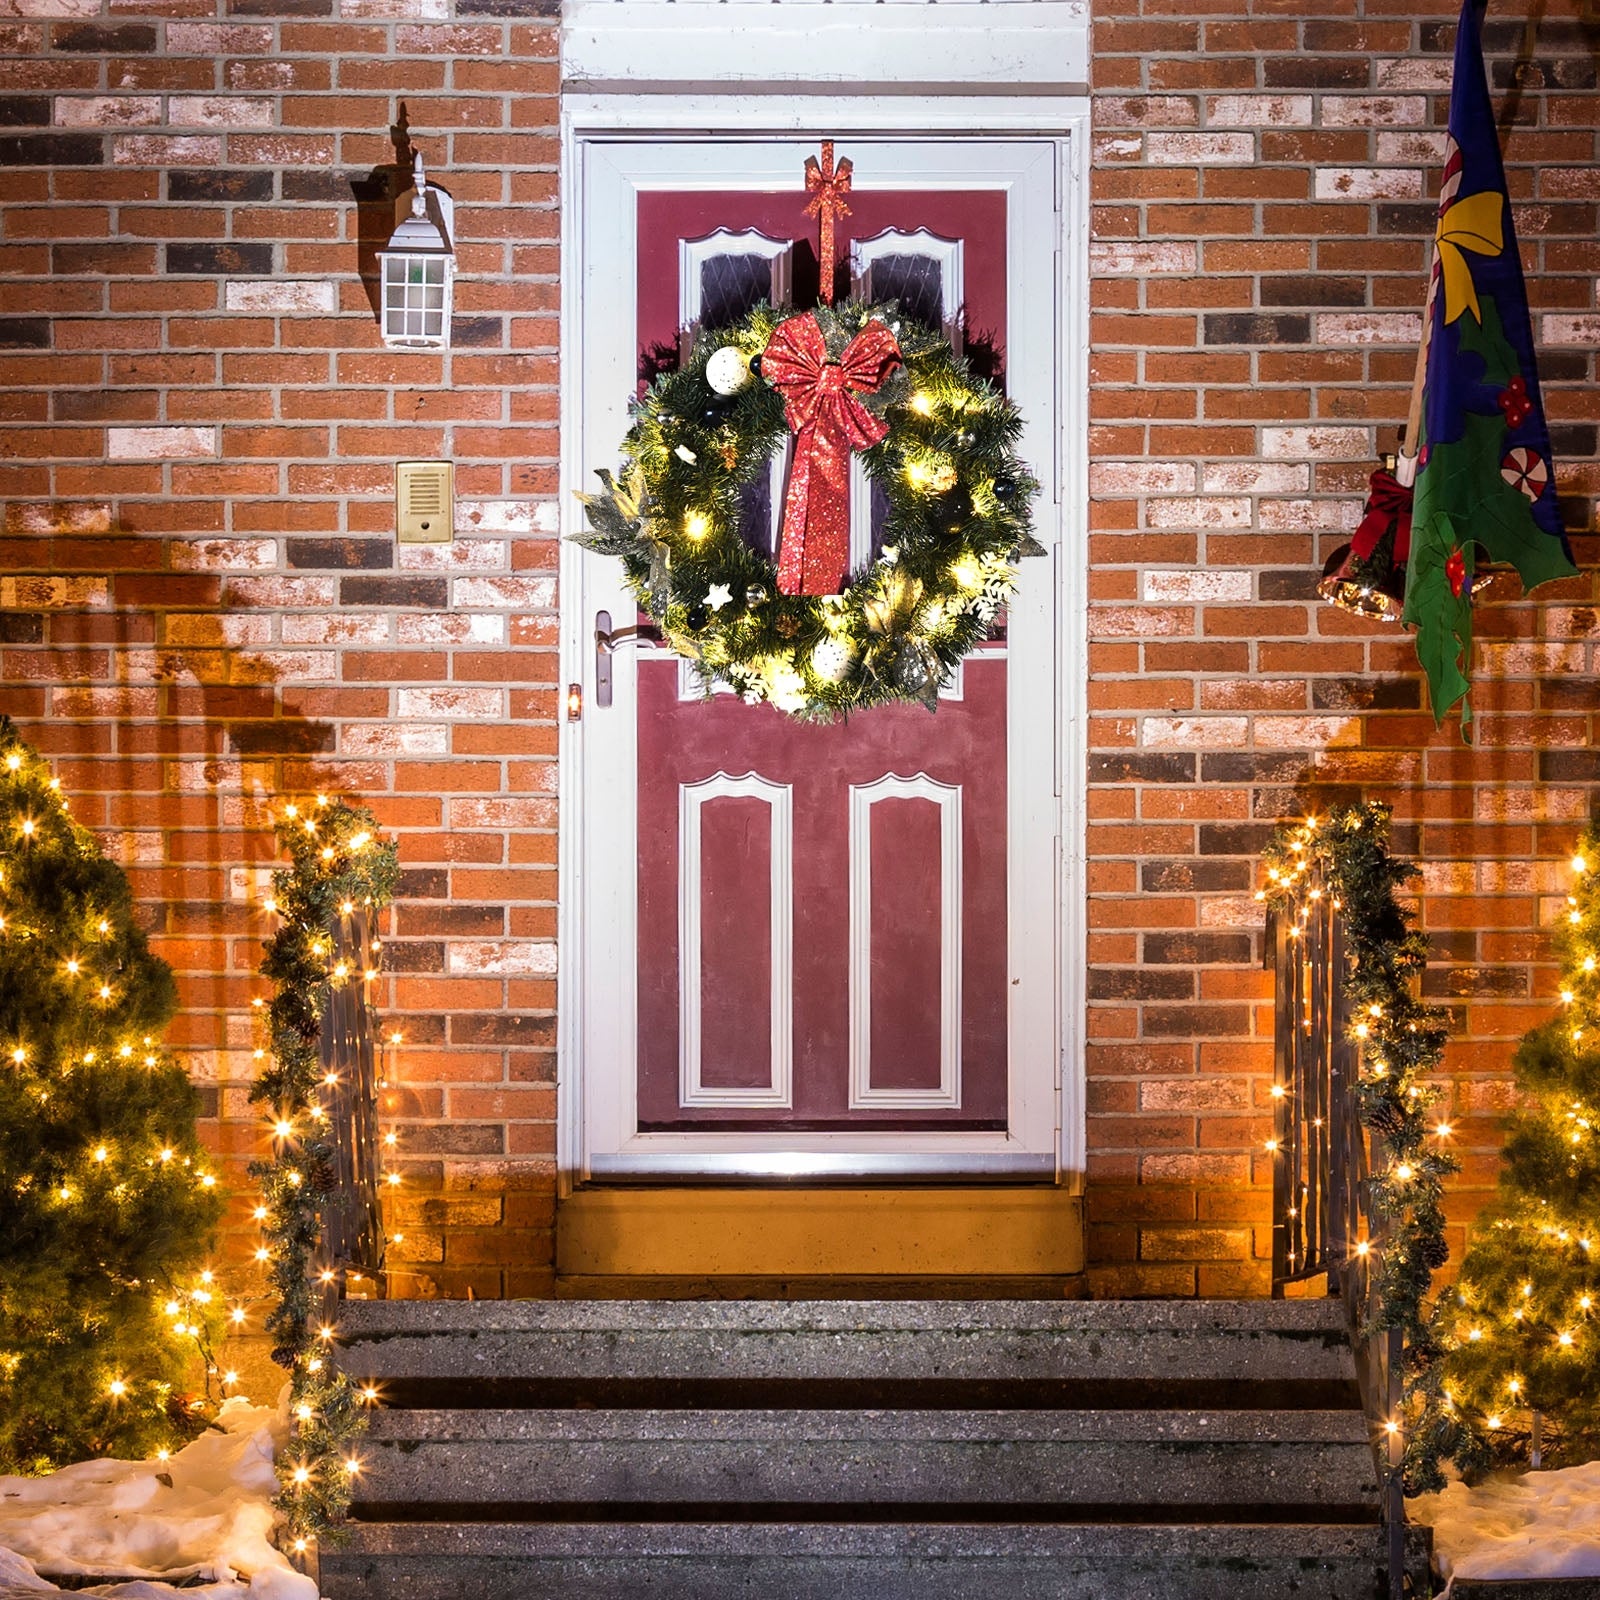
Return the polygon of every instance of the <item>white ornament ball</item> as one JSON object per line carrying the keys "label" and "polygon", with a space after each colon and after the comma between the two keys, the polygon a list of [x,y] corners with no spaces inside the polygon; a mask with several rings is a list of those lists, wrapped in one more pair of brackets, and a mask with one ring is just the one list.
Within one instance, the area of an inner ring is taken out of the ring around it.
{"label": "white ornament ball", "polygon": [[706,381],[712,390],[719,395],[730,396],[740,391],[752,381],[748,359],[738,347],[724,346],[716,350],[709,359],[705,371]]}
{"label": "white ornament ball", "polygon": [[846,641],[836,637],[828,637],[818,641],[811,654],[811,666],[816,675],[825,682],[840,683],[848,673],[854,660],[854,651]]}

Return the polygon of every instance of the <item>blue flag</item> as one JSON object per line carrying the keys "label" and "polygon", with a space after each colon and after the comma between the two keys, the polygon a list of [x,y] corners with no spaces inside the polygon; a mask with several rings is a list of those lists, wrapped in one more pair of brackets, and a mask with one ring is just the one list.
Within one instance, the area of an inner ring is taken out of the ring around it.
{"label": "blue flag", "polygon": [[[1464,0],[1457,33],[1446,154],[1424,331],[1428,344],[1404,620],[1416,625],[1416,650],[1427,677],[1436,724],[1468,693],[1472,643],[1471,599],[1476,565],[1482,559],[1513,564],[1527,587],[1576,573],[1557,503],[1550,442],[1540,393],[1526,293],[1478,30],[1486,0]],[[1471,722],[1470,704],[1463,704],[1463,723]]]}

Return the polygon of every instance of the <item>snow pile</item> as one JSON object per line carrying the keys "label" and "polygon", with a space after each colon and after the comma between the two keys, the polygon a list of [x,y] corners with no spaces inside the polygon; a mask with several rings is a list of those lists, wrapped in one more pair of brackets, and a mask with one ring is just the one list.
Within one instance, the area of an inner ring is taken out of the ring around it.
{"label": "snow pile", "polygon": [[26,1600],[63,1593],[39,1572],[77,1579],[99,1577],[146,1580],[74,1589],[73,1593],[143,1600],[180,1593],[170,1585],[192,1579],[181,1591],[186,1600],[317,1600],[316,1584],[293,1571],[285,1557],[271,1545],[274,1448],[288,1429],[285,1415],[236,1397],[224,1402],[213,1428],[165,1461],[94,1460],[75,1464],[43,1477],[0,1477],[0,1600]]}
{"label": "snow pile", "polygon": [[1407,1503],[1410,1519],[1433,1526],[1436,1565],[1445,1578],[1488,1579],[1600,1577],[1600,1463],[1596,1461],[1569,1468],[1490,1478],[1473,1489],[1456,1481],[1440,1493],[1420,1496]]}

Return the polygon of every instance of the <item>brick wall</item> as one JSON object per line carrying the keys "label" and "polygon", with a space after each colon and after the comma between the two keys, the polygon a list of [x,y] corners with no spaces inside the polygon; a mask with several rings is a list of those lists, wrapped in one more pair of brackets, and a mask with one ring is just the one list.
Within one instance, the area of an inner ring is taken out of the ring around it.
{"label": "brick wall", "polygon": [[[275,793],[325,787],[365,796],[400,838],[406,873],[391,932],[385,1000],[406,1034],[392,1105],[412,1178],[396,1212],[412,1267],[443,1293],[530,1293],[548,1286],[553,1151],[556,273],[555,0],[1,0],[0,487],[0,703],[58,763],[78,809],[127,863],[184,989],[183,1045],[213,1094],[217,1143],[240,1156],[254,1148],[246,1012],[263,919],[248,898],[272,851],[263,819]],[[1428,859],[1425,914],[1440,957],[1428,985],[1460,1018],[1458,1109],[1473,1183],[1489,1178],[1511,1040],[1542,1013],[1553,983],[1539,921],[1594,780],[1590,576],[1522,605],[1500,579],[1483,611],[1478,748],[1431,729],[1408,641],[1313,603],[1314,567],[1354,523],[1374,451],[1392,443],[1410,374],[1454,11],[1323,0],[1320,21],[1296,0],[1096,0],[1090,1045],[1091,1254],[1103,1292],[1215,1293],[1262,1288],[1267,1218],[1261,1148],[1269,1051],[1253,859],[1273,820],[1329,793],[1391,797],[1403,845]],[[1567,0],[1551,0],[1512,82],[1525,29],[1495,0],[1489,33],[1570,518],[1588,529],[1596,490],[1596,103],[1593,48]],[[387,235],[401,119],[458,202],[458,322],[450,355],[385,354],[358,266]],[[454,545],[395,550],[391,462],[452,456],[464,504]]]}
{"label": "brick wall", "polygon": [[[274,795],[323,787],[364,795],[401,839],[405,874],[393,921],[384,998],[407,1035],[387,1113],[401,1125],[411,1184],[395,1209],[407,1256],[446,1293],[528,1292],[548,1283],[553,1151],[556,341],[557,33],[550,0],[457,1],[362,0],[11,0],[0,7],[4,232],[0,234],[4,531],[0,554],[0,703],[57,762],[77,808],[128,866],[183,988],[182,1045],[212,1095],[222,1149],[254,1152],[247,1001],[266,917],[250,903],[274,847],[263,823]],[[385,353],[358,266],[388,237],[401,120],[457,203],[458,312],[451,354]],[[454,545],[395,548],[392,461],[453,456],[463,503]]]}
{"label": "brick wall", "polygon": [[[1095,153],[1093,235],[1091,874],[1089,1204],[1093,1276],[1103,1292],[1223,1293],[1264,1289],[1270,1245],[1265,1113],[1272,1044],[1254,860],[1274,821],[1333,798],[1384,797],[1395,805],[1397,846],[1424,860],[1424,920],[1435,950],[1426,990],[1450,1009],[1461,1035],[1447,1061],[1466,1168],[1451,1204],[1458,1225],[1493,1179],[1512,1040],[1547,1012],[1555,978],[1542,928],[1596,783],[1593,574],[1547,588],[1538,606],[1518,601],[1515,577],[1498,578],[1480,609],[1476,747],[1432,726],[1410,642],[1397,626],[1361,623],[1314,600],[1320,562],[1354,528],[1376,451],[1394,448],[1413,373],[1427,239],[1432,232],[1457,3],[1095,0]],[[1597,216],[1595,31],[1566,0],[1554,0],[1530,29],[1518,9],[1493,0],[1486,35],[1568,524],[1590,532],[1599,482],[1595,388]],[[1593,538],[1577,539],[1579,562],[1595,559]]]}

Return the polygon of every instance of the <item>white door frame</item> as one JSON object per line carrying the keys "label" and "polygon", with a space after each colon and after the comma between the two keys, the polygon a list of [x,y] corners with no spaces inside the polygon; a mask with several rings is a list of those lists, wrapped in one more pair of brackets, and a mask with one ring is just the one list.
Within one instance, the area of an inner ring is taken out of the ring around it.
{"label": "white door frame", "polygon": [[[941,99],[911,105],[862,97],[569,94],[564,97],[562,134],[561,533],[576,532],[582,518],[573,495],[596,465],[615,465],[627,394],[594,394],[580,357],[589,283],[585,259],[587,164],[659,148],[663,188],[736,186],[744,176],[674,170],[671,148],[696,136],[769,142],[820,128],[841,139],[889,136],[915,143],[952,137],[989,146],[984,158],[1004,171],[1007,146],[1049,163],[1055,204],[1054,282],[1050,286],[1059,355],[1053,441],[1027,441],[1023,450],[1050,487],[1037,509],[1043,533],[1059,533],[1054,572],[1029,586],[1055,614],[1055,836],[1052,852],[1057,935],[1053,954],[1055,1101],[1048,1146],[1021,1150],[1002,1134],[959,1132],[943,1135],[943,1153],[895,1154],[856,1134],[728,1134],[634,1135],[648,1147],[598,1161],[589,1154],[589,1125],[613,1109],[597,1105],[585,1077],[585,1051],[619,1051],[633,1069],[634,1043],[612,1005],[604,1007],[620,1030],[610,1044],[594,1036],[593,974],[637,958],[608,931],[634,925],[632,905],[587,903],[578,891],[590,853],[606,846],[589,828],[581,799],[602,753],[584,734],[595,715],[633,715],[633,663],[619,656],[616,707],[561,725],[560,736],[558,1111],[558,1180],[562,1194],[589,1177],[699,1175],[786,1177],[949,1173],[1055,1179],[1081,1189],[1084,1160],[1085,797],[1087,522],[1087,104],[1080,97]],[[616,567],[564,541],[561,553],[562,681],[593,688],[593,612],[628,615]],[[979,181],[977,171],[947,173],[943,187]],[[605,219],[625,231],[630,244],[634,218]]]}

